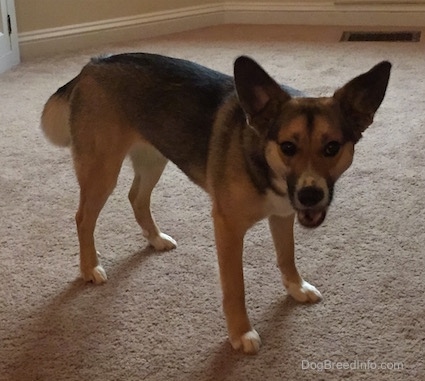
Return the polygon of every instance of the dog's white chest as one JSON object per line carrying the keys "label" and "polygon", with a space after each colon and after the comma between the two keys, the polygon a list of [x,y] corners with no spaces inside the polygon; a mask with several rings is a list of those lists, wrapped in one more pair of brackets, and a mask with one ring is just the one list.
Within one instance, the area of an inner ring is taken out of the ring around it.
{"label": "dog's white chest", "polygon": [[280,196],[272,191],[268,191],[267,194],[266,206],[266,210],[268,215],[275,215],[279,216],[284,217],[288,216],[294,213],[294,210],[290,202],[289,197],[285,196]]}

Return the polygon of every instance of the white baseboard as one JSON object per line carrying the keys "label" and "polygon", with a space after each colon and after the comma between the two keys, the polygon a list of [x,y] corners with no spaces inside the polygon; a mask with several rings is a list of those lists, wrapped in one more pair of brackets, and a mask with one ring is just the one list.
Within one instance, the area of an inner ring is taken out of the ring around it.
{"label": "white baseboard", "polygon": [[264,3],[252,2],[237,2],[225,1],[223,2],[139,15],[102,21],[34,31],[19,34],[19,41],[21,56],[27,58],[95,46],[104,43],[126,41],[145,38],[220,24],[238,23],[245,24],[265,24],[367,26],[425,27],[425,4],[414,3],[403,5],[345,3],[340,1],[333,1],[322,3],[305,1],[291,2],[285,1]]}
{"label": "white baseboard", "polygon": [[325,2],[302,1],[261,3],[255,2],[225,2],[225,23],[273,24],[300,25],[354,26],[383,26],[406,27],[425,27],[425,3],[416,2],[400,5],[402,1],[397,4],[381,3],[370,0],[366,3],[344,2],[336,0]]}

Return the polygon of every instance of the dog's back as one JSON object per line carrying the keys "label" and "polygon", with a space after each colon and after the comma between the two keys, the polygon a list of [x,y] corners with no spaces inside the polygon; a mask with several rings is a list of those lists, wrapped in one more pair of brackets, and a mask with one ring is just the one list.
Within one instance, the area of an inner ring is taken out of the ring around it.
{"label": "dog's back", "polygon": [[[207,156],[212,127],[219,107],[225,98],[234,92],[233,78],[189,61],[145,53],[131,53],[96,58],[86,65],[78,76],[57,91],[48,101],[42,115],[42,129],[53,144],[64,146],[69,145],[71,135],[78,132],[69,130],[69,120],[80,120],[82,112],[86,117],[96,114],[98,123],[100,117],[108,118],[104,110],[114,108],[114,115],[120,115],[121,124],[139,132],[143,139],[155,146],[163,155],[172,161],[199,185],[204,186]],[[164,139],[164,135],[173,135],[169,139]]]}

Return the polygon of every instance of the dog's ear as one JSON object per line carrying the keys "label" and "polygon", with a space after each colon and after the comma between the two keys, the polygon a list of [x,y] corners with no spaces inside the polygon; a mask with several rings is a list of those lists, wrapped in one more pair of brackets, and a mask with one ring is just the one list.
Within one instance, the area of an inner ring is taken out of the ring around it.
{"label": "dog's ear", "polygon": [[357,141],[361,138],[363,132],[373,121],[374,115],[384,98],[389,80],[391,68],[391,63],[384,61],[375,66],[367,72],[353,79],[344,86],[335,92],[334,97],[339,103],[344,117],[353,130],[354,140]]}
{"label": "dog's ear", "polygon": [[261,66],[252,59],[246,56],[239,56],[234,63],[234,76],[236,91],[241,105],[248,117],[251,118],[260,113],[272,99],[278,99],[285,100],[290,99],[290,95],[281,89],[280,85],[275,82],[265,71]]}

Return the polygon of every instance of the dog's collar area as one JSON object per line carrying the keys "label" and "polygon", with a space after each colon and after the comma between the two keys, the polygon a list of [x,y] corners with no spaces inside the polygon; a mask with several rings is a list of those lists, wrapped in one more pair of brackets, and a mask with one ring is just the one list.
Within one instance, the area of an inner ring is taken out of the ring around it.
{"label": "dog's collar area", "polygon": [[251,124],[250,119],[248,115],[245,115],[246,124],[248,128],[249,128],[258,136],[260,136],[260,134],[258,130]]}

